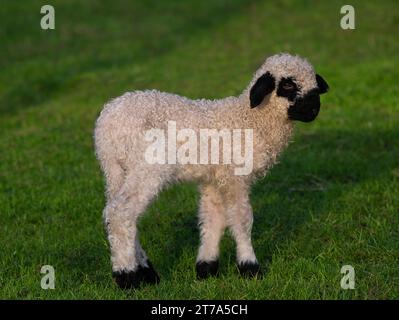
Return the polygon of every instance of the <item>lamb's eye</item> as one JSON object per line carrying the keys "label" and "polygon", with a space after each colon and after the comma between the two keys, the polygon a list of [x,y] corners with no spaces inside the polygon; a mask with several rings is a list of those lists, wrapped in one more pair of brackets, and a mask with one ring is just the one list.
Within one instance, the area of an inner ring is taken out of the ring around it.
{"label": "lamb's eye", "polygon": [[284,84],[283,82],[283,89],[286,90],[293,90],[295,88],[293,83],[289,82],[285,82]]}
{"label": "lamb's eye", "polygon": [[279,83],[278,88],[276,94],[281,97],[286,97],[290,101],[294,101],[296,97],[299,90],[299,88],[297,84],[293,78],[282,78]]}

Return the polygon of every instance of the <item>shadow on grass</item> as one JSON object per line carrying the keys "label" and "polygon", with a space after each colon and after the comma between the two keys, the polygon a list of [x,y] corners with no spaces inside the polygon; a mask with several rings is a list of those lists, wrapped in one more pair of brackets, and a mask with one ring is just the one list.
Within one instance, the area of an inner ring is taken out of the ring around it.
{"label": "shadow on grass", "polygon": [[[398,169],[399,150],[395,142],[399,140],[399,130],[380,130],[374,129],[367,131],[320,131],[314,134],[302,134],[296,138],[297,142],[292,145],[275,168],[265,178],[254,185],[251,197],[255,215],[253,235],[255,251],[263,267],[269,262],[277,247],[296,237],[302,225],[309,221],[311,215],[319,216],[328,213],[333,207],[335,202],[344,193],[367,181],[378,179],[384,176],[393,178],[392,172]],[[174,186],[163,192],[150,208],[139,225],[142,244],[162,278],[167,280],[173,279],[176,274],[192,270],[194,275],[194,265],[199,243],[199,233],[197,225],[197,210],[198,194],[194,184],[185,184],[180,186]],[[93,242],[85,242],[78,248],[56,253],[73,276],[73,281],[81,282],[83,278],[89,278],[92,282],[104,281],[104,274],[98,272],[99,268],[103,270],[105,263],[109,268],[109,276],[111,271],[109,263],[109,251],[106,246],[100,246],[100,239]],[[221,254],[221,270],[223,274],[232,266],[226,265],[235,260],[234,244],[232,240],[224,239]]]}
{"label": "shadow on grass", "polygon": [[[37,47],[47,47],[47,52],[43,54],[39,51],[20,63],[18,69],[10,79],[8,86],[0,98],[0,112],[5,114],[13,113],[25,108],[41,104],[62,92],[77,75],[88,72],[98,72],[116,67],[121,68],[134,62],[137,66],[149,59],[158,58],[169,52],[189,39],[195,37],[200,33],[206,33],[235,15],[242,14],[242,10],[252,4],[242,0],[227,1],[219,0],[206,3],[183,1],[168,1],[167,5],[160,1],[135,2],[123,4],[123,8],[111,1],[107,4],[85,6],[77,11],[74,5],[63,4],[57,7],[57,11],[61,12],[70,19],[59,22],[60,26],[53,33],[44,35],[33,32],[31,37],[36,37],[37,45],[23,50],[30,50],[34,53]],[[90,6],[95,7],[95,14],[90,14],[91,18],[87,20],[87,13],[92,11]]]}
{"label": "shadow on grass", "polygon": [[[398,167],[399,150],[395,143],[399,138],[399,131],[389,131],[375,130],[356,132],[357,131],[321,131],[316,134],[300,136],[284,155],[279,164],[265,178],[254,185],[251,198],[254,210],[254,219],[253,238],[255,251],[262,265],[268,264],[278,246],[296,237],[301,226],[308,221],[311,215],[322,215],[327,213],[341,196],[365,181],[378,179],[385,175],[393,178],[392,171]],[[184,252],[191,252],[193,264],[194,263],[199,243],[196,210],[193,206],[186,208],[182,202],[182,207],[187,209],[186,214],[181,213],[182,208],[178,207],[165,208],[166,212],[161,215],[168,215],[168,225],[163,224],[162,231],[167,239],[167,246],[159,241],[159,237],[150,235],[158,230],[153,221],[153,215],[148,216],[142,226],[142,234],[151,238],[147,245],[157,246],[151,258],[164,277],[168,278],[181,267],[179,259]],[[227,261],[236,261],[232,239],[223,242],[221,257],[222,270],[226,268]],[[159,200],[168,203],[167,195],[163,195]],[[172,211],[177,210],[179,215]]]}

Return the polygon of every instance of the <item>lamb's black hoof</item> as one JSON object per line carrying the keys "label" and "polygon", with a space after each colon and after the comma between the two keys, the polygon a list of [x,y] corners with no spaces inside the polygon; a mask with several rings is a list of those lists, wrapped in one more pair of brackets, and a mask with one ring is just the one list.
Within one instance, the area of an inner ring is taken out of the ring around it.
{"label": "lamb's black hoof", "polygon": [[140,281],[139,272],[138,270],[136,271],[117,271],[112,273],[114,280],[118,286],[122,289],[129,289],[138,288],[140,285]]}
{"label": "lamb's black hoof", "polygon": [[218,274],[218,270],[219,264],[218,260],[213,260],[215,261],[198,261],[196,264],[196,268],[197,278],[200,279],[205,279],[209,277],[210,276],[217,276]]}
{"label": "lamb's black hoof", "polygon": [[238,268],[242,277],[252,278],[256,276],[260,278],[261,274],[260,266],[257,262],[245,261],[243,262],[238,263]]}
{"label": "lamb's black hoof", "polygon": [[148,267],[141,267],[138,269],[140,269],[142,273],[142,277],[144,282],[150,284],[157,284],[160,282],[160,278],[149,260],[147,260],[147,263]]}
{"label": "lamb's black hoof", "polygon": [[136,271],[117,271],[112,274],[114,279],[118,286],[122,289],[134,289],[139,288],[141,284],[156,284],[160,282],[159,276],[154,269],[151,263],[147,260],[148,267],[139,266]]}

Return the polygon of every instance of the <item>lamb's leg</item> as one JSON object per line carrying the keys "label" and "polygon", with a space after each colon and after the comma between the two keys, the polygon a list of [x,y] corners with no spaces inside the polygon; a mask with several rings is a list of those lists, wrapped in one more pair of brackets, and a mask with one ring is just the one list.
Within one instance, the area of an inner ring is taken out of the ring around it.
{"label": "lamb's leg", "polygon": [[145,210],[150,201],[159,191],[159,183],[154,178],[153,181],[135,179],[128,176],[120,190],[113,199],[108,202],[104,214],[108,233],[108,237],[111,249],[111,256],[113,275],[118,285],[122,288],[135,288],[139,286],[141,282],[151,283],[155,283],[159,282],[159,277],[155,271],[140,245],[137,232],[137,221],[139,217]]}
{"label": "lamb's leg", "polygon": [[220,193],[216,188],[210,185],[201,187],[201,196],[199,212],[201,242],[197,258],[196,267],[197,277],[200,279],[206,278],[211,275],[217,275],[218,271],[219,243],[226,225],[223,203]]}
{"label": "lamb's leg", "polygon": [[228,191],[226,193],[226,199],[228,223],[229,228],[236,242],[237,258],[237,262],[240,273],[244,276],[254,276],[260,273],[260,267],[257,261],[251,242],[251,233],[253,221],[253,213],[249,198],[249,190],[245,184],[231,184]]}

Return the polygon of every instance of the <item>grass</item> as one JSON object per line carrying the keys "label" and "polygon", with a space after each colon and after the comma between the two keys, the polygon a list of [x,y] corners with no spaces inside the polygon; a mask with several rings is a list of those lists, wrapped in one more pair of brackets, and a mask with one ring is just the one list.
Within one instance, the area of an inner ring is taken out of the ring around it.
{"label": "grass", "polygon": [[[277,2],[233,0],[199,1],[51,1],[56,11],[56,30],[44,31],[39,28],[41,1],[8,1],[0,6],[0,251],[0,299],[337,299],[399,299],[399,293],[399,144],[399,88],[396,83],[399,77],[397,29],[399,24],[398,1],[351,1],[356,11],[356,29],[344,31],[339,27],[341,1],[281,1]],[[163,279],[158,286],[149,286],[136,291],[124,292],[116,288],[110,276],[109,250],[102,223],[103,179],[94,155],[92,136],[94,122],[105,101],[129,90],[152,88],[179,93],[193,98],[206,97],[215,98],[239,94],[249,81],[252,73],[265,57],[280,51],[288,51],[307,57],[330,84],[331,92],[324,96],[321,114],[313,124],[298,124],[294,141],[268,176],[253,187],[251,198],[255,214],[253,235],[255,251],[267,273],[263,279],[245,280],[239,277],[234,265],[234,244],[229,234],[222,240],[221,277],[200,282],[195,280],[194,262],[198,245],[197,212],[198,193],[194,185],[188,184],[170,187],[158,197],[140,223],[141,242]],[[54,266],[56,273],[56,290],[42,290],[40,268],[46,264]],[[356,290],[342,290],[340,268],[346,264],[352,265],[356,272]]]}

